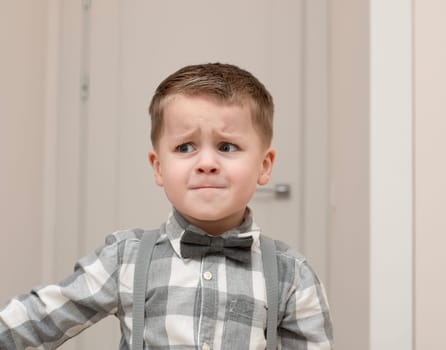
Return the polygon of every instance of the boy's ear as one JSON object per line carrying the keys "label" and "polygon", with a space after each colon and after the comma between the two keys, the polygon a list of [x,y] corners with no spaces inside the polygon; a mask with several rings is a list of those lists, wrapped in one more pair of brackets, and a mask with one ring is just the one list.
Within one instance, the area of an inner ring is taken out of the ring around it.
{"label": "boy's ear", "polygon": [[155,178],[155,181],[158,186],[163,186],[163,181],[161,171],[161,167],[159,159],[157,154],[155,150],[151,150],[148,154],[148,159],[153,169]]}
{"label": "boy's ear", "polygon": [[258,185],[264,185],[268,183],[269,181],[273,166],[275,158],[275,150],[272,148],[268,148],[265,153],[264,156],[261,166],[261,168],[259,176],[257,181]]}

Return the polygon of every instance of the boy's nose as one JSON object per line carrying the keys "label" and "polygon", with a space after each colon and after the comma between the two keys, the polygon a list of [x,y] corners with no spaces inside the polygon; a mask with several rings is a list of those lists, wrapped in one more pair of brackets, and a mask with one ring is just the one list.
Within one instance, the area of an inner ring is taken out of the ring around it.
{"label": "boy's nose", "polygon": [[213,152],[207,151],[202,151],[196,165],[196,172],[199,173],[214,174],[219,173],[220,169],[220,167]]}
{"label": "boy's nose", "polygon": [[200,173],[204,173],[215,174],[219,172],[219,169],[216,167],[208,166],[204,165],[206,166],[201,166],[197,168],[197,172]]}

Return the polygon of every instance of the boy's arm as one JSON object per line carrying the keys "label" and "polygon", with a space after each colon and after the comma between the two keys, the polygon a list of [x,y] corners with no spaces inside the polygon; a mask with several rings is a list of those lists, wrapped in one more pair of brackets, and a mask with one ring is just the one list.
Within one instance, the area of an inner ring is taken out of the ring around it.
{"label": "boy's arm", "polygon": [[60,283],[34,289],[28,294],[13,298],[0,312],[0,349],[25,349],[30,348],[53,349],[91,325],[108,315],[117,312],[118,294],[117,282],[119,271],[117,251],[117,244],[109,240],[107,245],[82,259],[76,264],[74,273]]}
{"label": "boy's arm", "polygon": [[282,349],[311,349],[326,350],[333,349],[333,331],[325,291],[318,278],[306,261],[300,261],[296,260],[294,282],[288,291],[283,317],[278,328],[278,333]]}

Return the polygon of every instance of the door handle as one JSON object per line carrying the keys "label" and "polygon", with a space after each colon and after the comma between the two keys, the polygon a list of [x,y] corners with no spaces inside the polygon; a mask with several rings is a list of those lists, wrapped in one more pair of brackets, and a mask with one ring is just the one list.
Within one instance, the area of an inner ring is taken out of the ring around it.
{"label": "door handle", "polygon": [[274,195],[275,197],[280,198],[289,198],[290,196],[291,191],[291,187],[289,184],[279,183],[281,184],[277,184],[273,187],[257,187],[257,192],[262,193],[269,193]]}

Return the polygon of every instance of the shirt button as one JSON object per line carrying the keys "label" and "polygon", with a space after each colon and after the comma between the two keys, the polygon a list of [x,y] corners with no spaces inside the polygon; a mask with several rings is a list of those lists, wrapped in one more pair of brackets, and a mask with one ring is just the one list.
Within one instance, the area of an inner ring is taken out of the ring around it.
{"label": "shirt button", "polygon": [[201,349],[204,350],[210,350],[210,348],[209,344],[205,343],[203,343]]}
{"label": "shirt button", "polygon": [[[211,272],[209,271],[207,271],[203,273],[203,278],[206,280],[211,280],[213,276]],[[204,343],[203,346],[205,345]],[[208,346],[207,343],[206,345]],[[204,350],[206,350],[205,348]]]}

